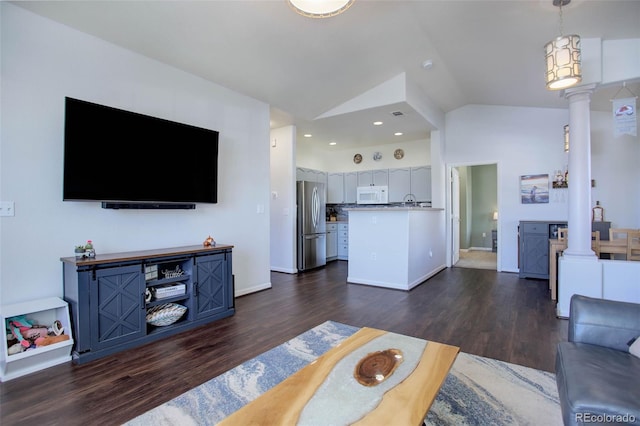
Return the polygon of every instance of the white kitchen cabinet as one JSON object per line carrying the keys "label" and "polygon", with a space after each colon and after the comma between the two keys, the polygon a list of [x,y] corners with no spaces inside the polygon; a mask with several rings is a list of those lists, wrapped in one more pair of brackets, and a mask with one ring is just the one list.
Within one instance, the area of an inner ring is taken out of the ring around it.
{"label": "white kitchen cabinet", "polygon": [[373,171],[369,170],[367,171],[363,171],[357,172],[357,186],[361,187],[364,186],[371,186],[373,181],[372,176]]}
{"label": "white kitchen cabinet", "polygon": [[349,235],[348,228],[348,223],[339,223],[338,226],[338,259],[343,260],[348,260]]}
{"label": "white kitchen cabinet", "polygon": [[327,223],[326,228],[327,233],[326,242],[326,260],[329,261],[337,259],[338,253],[338,223]]}
{"label": "white kitchen cabinet", "polygon": [[315,182],[322,183],[324,184],[325,192],[325,198],[326,196],[326,192],[328,188],[328,174],[327,172],[319,171],[315,171]]}
{"label": "white kitchen cabinet", "polygon": [[339,204],[344,202],[345,198],[344,177],[344,173],[329,173],[327,180],[328,181],[327,188],[327,204]]}
{"label": "white kitchen cabinet", "polygon": [[357,172],[345,172],[344,175],[344,203],[356,203],[357,196],[358,176]]}
{"label": "white kitchen cabinet", "polygon": [[389,189],[389,202],[394,203],[403,202],[406,195],[411,193],[411,168],[396,168],[394,169],[389,169],[389,174],[388,183]]}
{"label": "white kitchen cabinet", "polygon": [[[420,167],[389,169],[389,202],[405,202],[403,201],[420,202],[431,201],[431,166],[422,166]],[[412,194],[412,197],[405,197],[409,194]]]}
{"label": "white kitchen cabinet", "polygon": [[315,178],[311,172],[311,169],[310,169],[298,167],[296,169],[296,180],[299,181],[311,181]]}
{"label": "white kitchen cabinet", "polygon": [[311,169],[307,168],[297,167],[296,170],[296,180],[308,181],[322,183],[327,184],[327,173],[319,170]]}
{"label": "white kitchen cabinet", "polygon": [[388,169],[380,169],[378,170],[370,170],[358,172],[358,186],[384,186],[388,185]]}
{"label": "white kitchen cabinet", "polygon": [[374,186],[387,186],[388,184],[388,169],[383,169],[379,170],[375,170],[373,171],[372,182]]}
{"label": "white kitchen cabinet", "polygon": [[411,168],[411,193],[415,195],[415,201],[420,202],[431,201],[431,166],[422,166],[420,167],[415,167]]}
{"label": "white kitchen cabinet", "polygon": [[[358,186],[389,186],[389,203],[400,203],[405,201],[420,202],[431,201],[431,166],[421,166],[419,167],[368,170],[364,171],[339,173],[335,172],[329,173],[311,169],[298,167],[296,171],[297,180],[302,180],[325,183],[327,204],[356,204]],[[412,194],[416,196],[405,200],[406,194]]]}

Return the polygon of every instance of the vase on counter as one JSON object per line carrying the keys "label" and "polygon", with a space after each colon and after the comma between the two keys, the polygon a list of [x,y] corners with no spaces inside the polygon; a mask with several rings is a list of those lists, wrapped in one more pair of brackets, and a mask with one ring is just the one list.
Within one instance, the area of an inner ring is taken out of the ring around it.
{"label": "vase on counter", "polygon": [[82,259],[84,256],[85,250],[84,246],[76,246],[74,250],[75,255],[76,259]]}
{"label": "vase on counter", "polygon": [[87,257],[91,258],[95,257],[95,250],[94,248],[91,240],[88,240],[86,245],[84,247],[85,251],[84,255]]}

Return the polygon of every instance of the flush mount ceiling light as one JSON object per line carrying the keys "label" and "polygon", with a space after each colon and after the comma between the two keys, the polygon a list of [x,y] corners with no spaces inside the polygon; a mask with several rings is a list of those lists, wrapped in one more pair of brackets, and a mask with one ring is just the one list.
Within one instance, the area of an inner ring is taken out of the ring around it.
{"label": "flush mount ceiling light", "polygon": [[326,18],[335,16],[347,10],[352,5],[355,0],[285,0],[293,10],[301,15],[311,18]]}
{"label": "flush mount ceiling light", "polygon": [[571,0],[553,0],[553,5],[559,7],[560,32],[560,36],[545,45],[546,75],[546,87],[550,90],[558,90],[570,87],[578,83],[582,80],[581,69],[581,62],[580,39],[579,35],[562,35],[562,28],[563,20],[562,11],[562,7],[570,3]]}
{"label": "flush mount ceiling light", "polygon": [[423,69],[428,70],[432,68],[433,66],[433,61],[430,59],[426,59],[428,60],[423,61],[422,66]]}

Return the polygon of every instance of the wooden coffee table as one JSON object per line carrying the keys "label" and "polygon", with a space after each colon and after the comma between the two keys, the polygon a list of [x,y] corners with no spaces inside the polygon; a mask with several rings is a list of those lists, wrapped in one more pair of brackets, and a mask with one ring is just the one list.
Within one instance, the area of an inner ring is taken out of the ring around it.
{"label": "wooden coffee table", "polygon": [[[423,340],[371,328],[363,328],[302,369],[223,420],[219,425],[286,425],[303,424],[311,420],[317,423],[371,425],[421,425],[459,351],[458,347]],[[369,374],[371,370],[358,367],[365,358],[369,361],[367,367],[382,368],[386,374],[371,374],[376,383],[364,385],[359,382],[356,372]],[[390,372],[387,363],[394,355],[397,359],[396,369]],[[384,358],[381,353],[387,354],[395,354],[389,358]]]}

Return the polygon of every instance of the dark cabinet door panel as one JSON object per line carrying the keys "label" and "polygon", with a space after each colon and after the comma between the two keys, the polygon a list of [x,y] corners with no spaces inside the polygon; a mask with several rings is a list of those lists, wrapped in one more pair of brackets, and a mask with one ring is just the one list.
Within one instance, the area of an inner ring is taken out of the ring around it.
{"label": "dark cabinet door panel", "polygon": [[228,282],[227,274],[228,270],[224,254],[208,256],[196,259],[196,298],[195,302],[196,308],[196,318],[200,318],[222,312],[228,308],[227,297],[228,286],[224,284]]}
{"label": "dark cabinet door panel", "polygon": [[143,297],[145,285],[140,266],[134,265],[123,267],[104,269],[96,271],[95,278],[91,283],[91,291],[90,300],[91,306],[92,350],[100,349],[142,337],[146,331],[144,303]]}

